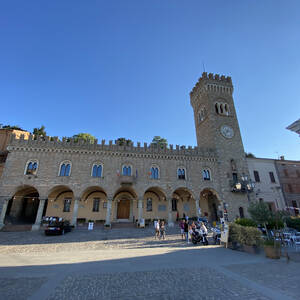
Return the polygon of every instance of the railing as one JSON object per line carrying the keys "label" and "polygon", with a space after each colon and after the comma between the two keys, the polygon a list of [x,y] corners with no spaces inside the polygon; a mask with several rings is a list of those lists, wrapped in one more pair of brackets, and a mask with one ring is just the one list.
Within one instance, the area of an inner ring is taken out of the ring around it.
{"label": "railing", "polygon": [[229,182],[231,189],[232,192],[244,193],[248,193],[253,191],[254,187],[252,182],[251,181],[235,180],[230,180]]}

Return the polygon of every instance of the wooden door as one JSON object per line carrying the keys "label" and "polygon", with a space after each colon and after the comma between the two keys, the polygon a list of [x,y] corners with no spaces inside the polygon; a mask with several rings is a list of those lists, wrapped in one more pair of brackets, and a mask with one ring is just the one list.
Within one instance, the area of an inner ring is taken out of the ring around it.
{"label": "wooden door", "polygon": [[121,200],[118,204],[117,214],[117,218],[120,219],[129,219],[130,215],[130,200]]}

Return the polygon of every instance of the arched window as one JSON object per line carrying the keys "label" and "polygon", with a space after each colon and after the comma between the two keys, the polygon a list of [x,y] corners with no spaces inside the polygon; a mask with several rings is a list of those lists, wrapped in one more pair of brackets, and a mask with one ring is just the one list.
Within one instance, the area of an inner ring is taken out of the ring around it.
{"label": "arched window", "polygon": [[25,170],[25,174],[28,175],[36,175],[37,171],[38,164],[37,161],[32,160],[28,162],[27,162]]}
{"label": "arched window", "polygon": [[218,103],[216,103],[215,106],[215,110],[217,114],[219,114]]}
{"label": "arched window", "polygon": [[150,174],[150,178],[153,179],[159,179],[159,168],[157,167],[151,167]]}
{"label": "arched window", "polygon": [[177,173],[177,175],[178,179],[185,180],[186,179],[185,176],[185,169],[183,168],[178,168]]}
{"label": "arched window", "polygon": [[61,164],[59,174],[59,176],[70,176],[71,168],[71,163],[67,161],[62,163]]}
{"label": "arched window", "polygon": [[128,166],[124,165],[122,169],[122,175],[127,176],[131,176],[131,166]]}
{"label": "arched window", "polygon": [[102,170],[103,168],[101,164],[94,164],[92,170],[92,177],[102,177]]}
{"label": "arched window", "polygon": [[220,104],[220,114],[221,114],[225,113],[223,111],[223,104]]}
{"label": "arched window", "polygon": [[211,176],[210,171],[211,170],[205,169],[202,171],[203,179],[206,180],[211,180]]}
{"label": "arched window", "polygon": [[239,210],[240,218],[244,218],[244,212],[243,207],[239,207]]}

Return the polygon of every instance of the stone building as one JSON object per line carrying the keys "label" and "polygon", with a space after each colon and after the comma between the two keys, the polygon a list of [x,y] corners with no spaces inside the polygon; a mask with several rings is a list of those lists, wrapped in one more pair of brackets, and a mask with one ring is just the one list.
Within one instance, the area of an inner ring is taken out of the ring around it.
{"label": "stone building", "polygon": [[63,217],[70,220],[74,226],[80,220],[86,221],[90,220],[103,221],[107,226],[114,222],[134,222],[142,219],[151,220],[156,218],[168,220],[170,227],[178,216],[207,216],[210,221],[218,219],[223,212],[227,213],[229,220],[247,213],[248,200],[244,190],[235,193],[233,188],[243,175],[249,175],[233,99],[233,85],[230,77],[203,73],[190,94],[190,102],[193,108],[197,140],[197,147],[172,145],[160,147],[137,143],[136,145],[122,146],[112,142],[89,142],[35,137],[31,135],[28,140],[21,138],[12,138],[7,148],[9,152],[0,185],[0,227],[6,222],[33,222],[33,228],[38,228],[43,215]]}
{"label": "stone building", "polygon": [[300,201],[300,161],[295,161],[285,160],[283,155],[280,160],[276,160],[275,162],[279,179],[287,207],[288,207],[291,214],[299,215]]}
{"label": "stone building", "polygon": [[286,206],[283,194],[281,189],[280,182],[278,177],[274,159],[258,158],[252,158],[248,157],[247,160],[250,175],[252,180],[255,184],[254,190],[254,194],[257,201],[262,201],[267,203],[271,211],[275,212],[277,210],[285,210]]}

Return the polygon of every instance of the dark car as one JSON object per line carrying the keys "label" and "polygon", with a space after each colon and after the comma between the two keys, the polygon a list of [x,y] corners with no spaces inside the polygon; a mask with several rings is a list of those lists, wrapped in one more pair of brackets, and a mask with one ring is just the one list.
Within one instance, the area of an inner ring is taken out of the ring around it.
{"label": "dark car", "polygon": [[50,220],[45,229],[45,235],[62,235],[66,233],[71,231],[71,227],[69,221],[63,220],[58,220],[54,219],[56,220]]}

